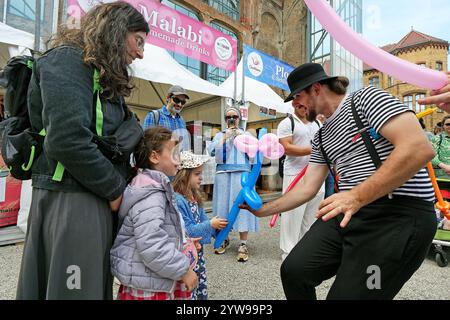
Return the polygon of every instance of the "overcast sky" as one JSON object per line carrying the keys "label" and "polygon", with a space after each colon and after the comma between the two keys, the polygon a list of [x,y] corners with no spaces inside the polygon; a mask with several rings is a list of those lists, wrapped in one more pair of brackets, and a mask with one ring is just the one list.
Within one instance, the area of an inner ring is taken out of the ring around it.
{"label": "overcast sky", "polygon": [[450,0],[363,0],[363,37],[378,46],[395,43],[402,39],[411,29],[411,27],[420,32],[445,40],[450,41]]}

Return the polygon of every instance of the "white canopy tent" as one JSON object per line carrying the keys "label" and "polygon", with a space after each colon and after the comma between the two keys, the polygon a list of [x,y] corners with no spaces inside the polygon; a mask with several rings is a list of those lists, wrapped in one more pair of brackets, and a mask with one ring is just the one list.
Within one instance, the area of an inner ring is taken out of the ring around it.
{"label": "white canopy tent", "polygon": [[0,42],[2,43],[29,48],[34,48],[34,35],[30,33],[14,28],[4,23],[0,22]]}
{"label": "white canopy tent", "polygon": [[[145,43],[144,59],[136,59],[132,65],[133,76],[146,80],[167,84],[180,85],[189,90],[217,96],[234,98],[234,84],[235,78],[233,72],[222,85],[217,86],[195,75],[181,65],[164,49]],[[253,103],[258,106],[270,107],[281,113],[293,112],[290,103],[284,103],[282,98],[277,94],[267,85],[247,77],[245,79],[245,100]],[[242,59],[237,69],[237,97],[242,97]]]}
{"label": "white canopy tent", "polygon": [[[34,35],[30,33],[14,28],[4,23],[0,22],[0,66],[4,65],[9,58],[17,55],[26,54],[30,54],[28,49],[32,49],[34,46]],[[44,47],[41,39],[41,48]]]}
{"label": "white canopy tent", "polygon": [[145,46],[143,59],[136,59],[131,66],[133,76],[149,81],[181,86],[188,90],[204,93],[211,95],[227,97],[229,95],[223,89],[195,75],[177,62],[165,49],[146,43]]}
{"label": "white canopy tent", "polygon": [[[248,77],[245,77],[244,84],[244,100],[251,102],[258,106],[268,107],[274,109],[278,112],[283,113],[293,113],[293,109],[290,103],[284,103],[284,100],[268,85]],[[242,58],[237,68],[237,92],[236,94],[237,100],[242,100],[243,60]],[[233,72],[220,87],[224,89],[223,90],[232,94],[234,91],[234,87],[235,77]]]}

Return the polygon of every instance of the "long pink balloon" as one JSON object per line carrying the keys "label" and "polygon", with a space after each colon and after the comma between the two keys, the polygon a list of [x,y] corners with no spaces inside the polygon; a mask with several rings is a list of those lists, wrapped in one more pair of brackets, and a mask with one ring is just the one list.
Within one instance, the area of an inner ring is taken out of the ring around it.
{"label": "long pink balloon", "polygon": [[421,87],[436,90],[441,88],[448,84],[447,76],[443,73],[423,67],[417,65],[401,59],[371,44],[354,31],[342,20],[328,3],[324,0],[305,0],[306,5],[323,26],[339,44],[363,61],[374,68],[384,73],[386,73],[400,80]]}

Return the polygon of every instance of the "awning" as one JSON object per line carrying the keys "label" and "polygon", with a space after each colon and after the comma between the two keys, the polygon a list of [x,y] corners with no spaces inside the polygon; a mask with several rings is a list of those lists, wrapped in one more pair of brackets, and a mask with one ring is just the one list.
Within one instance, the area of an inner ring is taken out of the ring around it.
{"label": "awning", "polygon": [[[135,60],[131,66],[132,70],[133,76],[146,80],[167,84],[180,85],[188,90],[217,96],[234,98],[234,73],[232,73],[222,85],[217,86],[197,76],[178,63],[166,50],[147,43],[145,43],[144,58]],[[281,113],[293,112],[292,108],[290,103],[284,103],[281,97],[267,85],[247,77],[245,79],[245,100],[253,103],[258,106],[262,106],[274,109]],[[237,97],[241,97],[242,89],[242,59],[238,67]]]}
{"label": "awning", "polygon": [[29,48],[31,49],[34,48],[34,35],[30,33],[14,28],[4,23],[0,23],[0,43],[2,43]]}
{"label": "awning", "polygon": [[[281,113],[293,113],[293,109],[290,103],[284,103],[284,100],[268,85],[248,77],[245,77],[244,90],[245,91],[244,98],[245,101],[250,101],[256,105],[274,109]],[[242,96],[242,70],[243,72],[242,63],[242,58],[237,68],[237,100],[241,100]],[[224,89],[223,90],[232,94],[234,90],[234,72],[229,77],[220,87]]]}
{"label": "awning", "polygon": [[146,43],[145,46],[143,59],[136,59],[131,66],[133,76],[146,80],[167,84],[175,85],[179,85],[188,90],[199,92],[216,96],[221,96],[226,97],[230,95],[221,88],[197,76],[178,63],[165,49]]}

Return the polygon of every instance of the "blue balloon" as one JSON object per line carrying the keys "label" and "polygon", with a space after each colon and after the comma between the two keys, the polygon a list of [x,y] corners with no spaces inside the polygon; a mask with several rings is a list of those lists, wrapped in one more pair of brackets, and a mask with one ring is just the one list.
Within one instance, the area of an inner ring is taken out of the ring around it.
{"label": "blue balloon", "polygon": [[[255,210],[259,210],[262,206],[262,201],[255,189],[255,185],[257,181],[261,171],[263,155],[262,152],[258,152],[256,156],[256,161],[250,173],[246,172],[242,173],[241,178],[241,184],[242,188],[237,196],[229,213],[227,219],[228,223],[227,226],[218,233],[214,245],[214,249],[218,249],[227,237],[235,222],[240,211],[238,206],[245,202],[249,205],[248,206]],[[267,132],[267,128],[260,128],[258,139],[260,140]]]}

